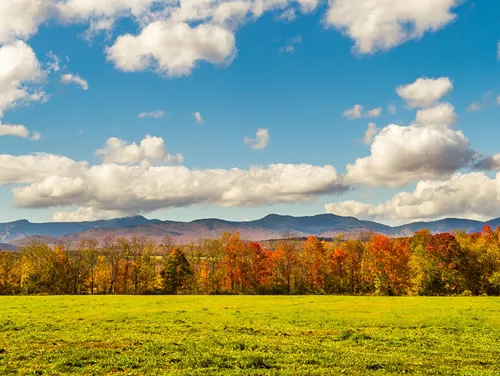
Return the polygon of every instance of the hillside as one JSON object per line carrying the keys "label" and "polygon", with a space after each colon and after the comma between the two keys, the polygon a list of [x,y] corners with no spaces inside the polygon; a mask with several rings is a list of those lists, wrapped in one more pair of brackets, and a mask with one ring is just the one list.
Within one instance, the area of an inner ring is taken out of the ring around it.
{"label": "hillside", "polygon": [[5,251],[14,251],[16,250],[16,246],[12,245],[13,244],[4,243],[0,243],[0,250]]}
{"label": "hillside", "polygon": [[0,224],[0,240],[17,245],[22,245],[31,240],[33,236],[40,240],[52,243],[59,241],[61,237],[71,241],[77,241],[82,237],[92,237],[100,239],[110,235],[130,237],[131,236],[146,236],[160,240],[166,236],[170,236],[180,243],[194,241],[203,238],[217,237],[226,232],[239,231],[244,238],[251,240],[266,240],[279,238],[286,234],[290,234],[301,237],[311,235],[323,237],[332,237],[339,233],[358,234],[363,231],[372,231],[392,235],[408,235],[427,227],[434,233],[451,231],[456,229],[471,232],[479,231],[486,225],[498,226],[500,219],[484,222],[460,219],[446,219],[437,221],[412,223],[401,226],[393,227],[370,221],[364,221],[351,217],[342,217],[329,214],[316,215],[318,216],[300,217],[269,215],[259,220],[244,222],[234,222],[215,219],[203,219],[190,222],[184,222],[149,220],[140,216],[102,221],[74,223],[56,223],[34,224],[27,221],[20,221],[7,224]]}
{"label": "hillside", "polygon": [[150,220],[140,216],[89,222],[65,223],[32,223],[26,220],[0,224],[0,242],[21,246],[34,239],[42,240],[48,243],[55,243],[62,240],[78,241],[81,237],[92,237],[100,239],[110,235],[130,237],[131,236],[146,236],[159,240],[169,236],[179,243],[184,243],[204,238],[218,237],[225,232],[240,232],[245,239],[252,240],[267,240],[280,238],[285,234],[300,237],[311,235],[322,237],[331,237],[341,233],[356,235],[364,231],[372,231],[389,235],[408,235],[425,228],[430,229],[432,233],[449,232],[456,229],[471,232],[479,231],[486,225],[490,225],[495,228],[500,225],[500,219],[484,222],[462,219],[446,219],[428,222],[419,222],[393,227],[375,222],[359,220],[352,217],[344,217],[327,214],[304,217],[283,216],[272,214],[258,220],[245,222],[234,222],[217,219],[203,219],[190,222],[163,221],[154,219]]}

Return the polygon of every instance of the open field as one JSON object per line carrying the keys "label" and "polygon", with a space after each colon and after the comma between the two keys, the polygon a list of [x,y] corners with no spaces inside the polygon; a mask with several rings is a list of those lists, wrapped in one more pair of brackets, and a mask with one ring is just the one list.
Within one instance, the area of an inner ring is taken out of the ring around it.
{"label": "open field", "polygon": [[58,297],[0,297],[0,375],[101,375],[112,374],[145,375],[290,375],[362,374],[500,375],[500,300],[496,298],[412,298],[301,296],[286,297],[260,296],[98,296],[92,297],[62,296]]}

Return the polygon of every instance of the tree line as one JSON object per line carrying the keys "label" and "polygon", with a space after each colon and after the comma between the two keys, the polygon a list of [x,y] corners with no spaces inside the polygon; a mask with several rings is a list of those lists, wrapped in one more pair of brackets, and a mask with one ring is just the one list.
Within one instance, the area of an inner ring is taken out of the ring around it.
{"label": "tree line", "polygon": [[238,233],[226,233],[216,239],[207,239],[185,245],[178,245],[168,236],[159,245],[146,237],[118,238],[109,236],[100,242],[90,238],[83,239],[77,244],[60,244],[53,248],[44,243],[35,241],[16,251],[0,251],[0,295],[63,294],[317,294],[384,295],[394,296],[407,295],[441,296],[448,295],[500,295],[500,227],[494,230],[486,226],[481,233],[468,234],[464,232],[432,234],[427,230],[420,231],[409,237],[393,238],[373,233],[363,233],[356,239],[347,239],[340,235],[330,240],[321,240],[311,235],[305,240],[289,238],[260,243],[244,241]]}

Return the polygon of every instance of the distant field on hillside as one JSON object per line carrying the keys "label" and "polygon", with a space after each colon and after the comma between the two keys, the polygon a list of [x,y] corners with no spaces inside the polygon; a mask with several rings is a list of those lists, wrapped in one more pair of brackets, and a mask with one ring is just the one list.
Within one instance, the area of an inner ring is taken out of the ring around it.
{"label": "distant field on hillside", "polygon": [[357,375],[364,374],[500,375],[500,300],[496,298],[419,298],[304,296],[92,296],[64,296],[60,297],[0,297],[0,375],[106,375],[110,374],[143,375]]}

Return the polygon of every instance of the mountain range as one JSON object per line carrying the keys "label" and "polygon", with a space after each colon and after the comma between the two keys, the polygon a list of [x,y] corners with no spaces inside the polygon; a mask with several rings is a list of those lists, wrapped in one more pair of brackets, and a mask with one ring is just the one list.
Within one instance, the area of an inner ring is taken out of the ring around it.
{"label": "mountain range", "polygon": [[63,240],[76,241],[83,237],[92,237],[100,240],[109,235],[130,237],[143,235],[160,240],[169,235],[178,243],[184,243],[204,238],[218,237],[225,232],[239,232],[245,240],[267,240],[280,238],[285,234],[291,234],[297,237],[304,237],[310,235],[321,237],[332,237],[340,233],[355,235],[363,231],[372,231],[393,236],[406,236],[425,228],[434,233],[447,232],[454,230],[464,230],[468,232],[480,231],[486,224],[495,228],[500,226],[500,218],[485,222],[472,220],[451,218],[428,222],[416,222],[394,227],[371,221],[360,220],[353,217],[344,217],[328,214],[304,217],[285,216],[272,214],[258,220],[237,222],[214,219],[204,219],[188,222],[164,221],[137,216],[107,220],[83,222],[61,223],[54,222],[46,223],[32,223],[26,220],[4,223],[0,223],[0,249],[6,249],[12,246],[21,246],[34,239],[42,240],[50,244],[54,244]]}

